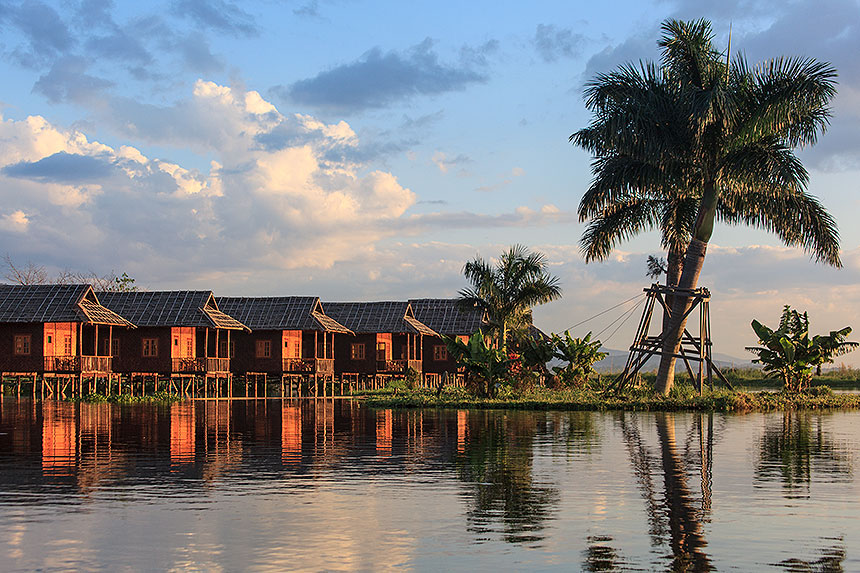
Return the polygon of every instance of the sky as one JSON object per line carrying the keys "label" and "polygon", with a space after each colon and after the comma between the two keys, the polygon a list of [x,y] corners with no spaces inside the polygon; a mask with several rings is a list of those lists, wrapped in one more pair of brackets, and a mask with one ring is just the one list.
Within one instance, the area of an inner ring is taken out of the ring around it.
{"label": "sky", "polygon": [[[642,293],[647,284],[645,258],[660,254],[658,235],[648,233],[620,245],[607,262],[585,264],[578,244],[583,229],[575,210],[591,178],[589,154],[568,144],[568,137],[591,120],[581,95],[586,81],[626,63],[657,59],[660,25],[666,18],[711,20],[719,49],[729,42],[753,64],[777,56],[811,57],[833,63],[840,77],[831,126],[815,146],[798,151],[810,174],[809,190],[832,212],[840,228],[843,269],[827,268],[762,231],[717,224],[699,284],[710,288],[714,351],[749,360],[743,346],[755,344],[751,319],[775,326],[784,304],[809,312],[813,333],[860,325],[860,58],[860,3],[856,0],[786,1],[477,2],[231,1],[113,2],[101,0],[49,2],[0,0],[0,252],[21,266],[31,262],[55,272],[127,273],[146,289],[208,289],[219,295],[314,295],[326,300],[362,301],[454,296],[464,287],[463,264],[476,256],[492,258],[517,242],[544,253],[565,297],[535,310],[535,323],[546,331],[595,331],[610,348],[627,348],[637,324],[638,310],[622,316],[639,299],[582,324],[589,317]],[[860,352],[837,360],[860,367]]]}

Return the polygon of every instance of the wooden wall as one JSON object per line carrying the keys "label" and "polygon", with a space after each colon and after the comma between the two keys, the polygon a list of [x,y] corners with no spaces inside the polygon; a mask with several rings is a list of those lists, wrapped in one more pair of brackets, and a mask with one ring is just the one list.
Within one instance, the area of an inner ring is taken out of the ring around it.
{"label": "wooden wall", "polygon": [[[44,369],[43,353],[43,337],[44,329],[42,323],[2,323],[0,327],[0,371],[7,372],[40,372]],[[16,335],[30,335],[30,355],[14,355],[14,339]]]}

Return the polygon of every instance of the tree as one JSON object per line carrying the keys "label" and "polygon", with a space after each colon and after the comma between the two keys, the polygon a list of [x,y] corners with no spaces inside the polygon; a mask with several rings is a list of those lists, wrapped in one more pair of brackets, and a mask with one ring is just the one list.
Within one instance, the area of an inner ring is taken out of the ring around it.
{"label": "tree", "polygon": [[786,304],[783,310],[779,326],[775,331],[755,320],[752,321],[752,327],[759,339],[760,347],[747,347],[747,350],[759,356],[754,362],[763,364],[764,372],[778,372],[786,390],[797,392],[808,386],[814,372],[819,373],[822,365],[826,363],[832,363],[834,358],[852,351],[858,347],[858,343],[845,340],[852,330],[849,326],[836,331],[832,331],[827,335],[816,335],[810,338],[808,316],[806,312],[800,313]]}
{"label": "tree", "polygon": [[506,353],[508,333],[511,326],[526,326],[531,324],[531,307],[560,299],[561,293],[558,278],[549,274],[546,270],[546,262],[543,253],[531,252],[523,245],[514,245],[506,252],[502,254],[497,264],[493,265],[478,257],[464,266],[464,275],[471,283],[473,287],[459,291],[461,305],[476,306],[487,312],[491,330],[498,333],[501,350]]}
{"label": "tree", "polygon": [[[571,136],[571,141],[594,154],[593,181],[580,206],[580,217],[593,220],[586,233],[596,234],[597,254],[610,251],[616,241],[651,228],[661,228],[665,247],[667,230],[689,229],[687,236],[677,236],[682,256],[677,283],[679,293],[672,302],[672,317],[664,334],[661,360],[656,383],[657,390],[668,394],[674,382],[674,357],[678,352],[691,298],[682,294],[696,288],[715,221],[754,226],[777,234],[786,245],[803,247],[817,261],[840,267],[838,234],[835,221],[807,190],[808,174],[792,150],[815,143],[830,121],[830,102],[835,95],[836,72],[831,65],[811,59],[775,58],[751,68],[742,54],[731,60],[714,48],[710,23],[705,20],[686,22],[667,20],[663,25],[661,65],[648,62],[622,66],[613,72],[596,76],[585,88],[586,105],[594,114],[590,125]],[[673,262],[670,242],[670,275]]]}
{"label": "tree", "polygon": [[3,261],[7,269],[4,278],[14,284],[29,285],[56,284],[91,284],[96,291],[114,291],[125,292],[138,291],[139,287],[135,284],[135,279],[124,272],[119,276],[113,271],[102,276],[92,271],[86,272],[74,271],[67,269],[60,272],[55,276],[50,275],[45,267],[28,261],[26,266],[18,266],[8,253],[3,256]]}

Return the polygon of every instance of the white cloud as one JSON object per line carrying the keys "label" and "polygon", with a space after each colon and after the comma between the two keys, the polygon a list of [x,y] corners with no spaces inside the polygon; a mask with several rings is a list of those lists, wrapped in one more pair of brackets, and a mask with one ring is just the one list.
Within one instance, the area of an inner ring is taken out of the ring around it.
{"label": "white cloud", "polygon": [[[219,276],[331,268],[340,261],[366,260],[384,239],[436,230],[540,225],[565,221],[571,217],[551,205],[488,216],[465,212],[409,214],[418,197],[391,173],[345,159],[330,151],[361,145],[352,128],[344,122],[328,124],[305,114],[283,115],[258,94],[199,80],[190,99],[166,108],[133,108],[126,128],[145,141],[164,146],[186,147],[211,156],[208,169],[190,168],[178,162],[149,157],[134,145],[106,146],[76,130],[60,128],[39,117],[0,122],[0,199],[9,212],[27,213],[27,224],[6,222],[2,230],[17,233],[9,248],[63,268],[123,268],[162,284],[195,276]],[[443,161],[447,165],[470,161],[461,156]]]}
{"label": "white cloud", "polygon": [[26,214],[22,210],[18,210],[11,213],[0,215],[0,230],[3,230],[15,233],[21,233],[26,232],[30,221]]}

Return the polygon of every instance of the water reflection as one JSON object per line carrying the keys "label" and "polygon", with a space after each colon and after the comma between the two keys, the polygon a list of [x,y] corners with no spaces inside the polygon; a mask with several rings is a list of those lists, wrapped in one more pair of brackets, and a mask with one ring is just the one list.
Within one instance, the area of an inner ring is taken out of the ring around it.
{"label": "water reflection", "polygon": [[[5,400],[0,407],[0,569],[101,568],[298,568],[302,569],[471,568],[492,559],[498,568],[579,568],[590,571],[673,569],[695,571],[773,567],[793,571],[860,570],[851,548],[859,545],[860,489],[853,479],[860,415],[809,412],[731,417],[714,414],[372,410],[349,400],[265,401],[202,401],[163,405],[120,405]],[[157,557],[123,546],[131,534],[142,547],[160,547]],[[759,539],[758,549],[742,556],[732,550]]]}
{"label": "water reflection", "polygon": [[466,419],[466,433],[470,438],[455,458],[460,478],[470,485],[469,494],[468,529],[477,535],[479,540],[492,539],[490,535],[499,529],[505,541],[534,543],[542,540],[547,520],[551,518],[560,499],[557,487],[535,484],[532,470],[534,449],[533,444],[539,418],[526,413],[514,412],[502,417],[486,411],[472,411]]}
{"label": "water reflection", "polygon": [[850,446],[834,438],[826,428],[826,421],[831,415],[807,411],[787,411],[769,419],[765,426],[760,442],[759,462],[756,468],[756,480],[762,482],[781,481],[785,498],[810,497],[810,485],[815,477],[832,481],[849,481],[853,471]]}
{"label": "water reflection", "polygon": [[[674,413],[659,412],[654,415],[660,453],[655,453],[646,442],[637,423],[639,418],[623,412],[616,415],[648,516],[649,533],[655,546],[668,546],[671,550],[671,569],[677,571],[705,571],[713,569],[706,550],[707,544],[702,525],[708,521],[711,508],[712,456],[713,450],[713,414],[696,415],[684,447],[679,446],[676,436],[676,421]],[[697,497],[689,487],[689,476],[696,473],[700,476],[700,491]],[[660,473],[663,484],[662,491],[657,486]]]}

